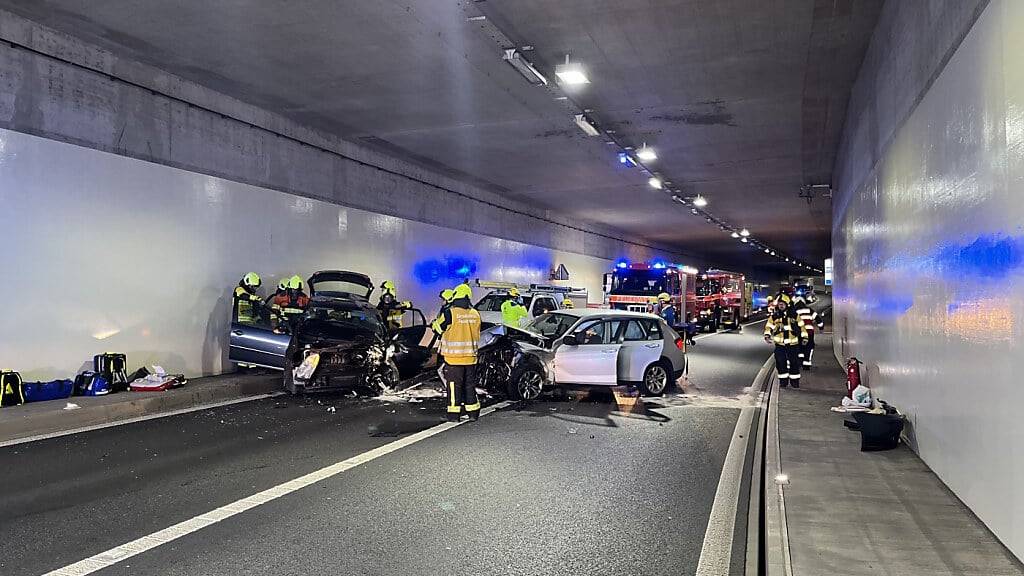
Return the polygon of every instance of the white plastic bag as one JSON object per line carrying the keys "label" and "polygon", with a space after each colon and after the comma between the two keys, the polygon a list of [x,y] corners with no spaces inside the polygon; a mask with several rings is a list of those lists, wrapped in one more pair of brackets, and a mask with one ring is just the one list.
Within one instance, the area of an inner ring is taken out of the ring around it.
{"label": "white plastic bag", "polygon": [[871,392],[869,388],[863,385],[859,385],[853,390],[852,399],[844,397],[842,402],[843,406],[855,406],[867,408],[870,408],[872,404]]}

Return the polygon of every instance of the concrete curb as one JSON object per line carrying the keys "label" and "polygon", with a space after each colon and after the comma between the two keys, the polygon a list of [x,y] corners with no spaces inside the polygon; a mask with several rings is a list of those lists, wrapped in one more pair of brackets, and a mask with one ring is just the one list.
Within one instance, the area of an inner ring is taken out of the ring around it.
{"label": "concrete curb", "polygon": [[[202,379],[198,379],[180,389],[163,392],[125,392],[98,399],[74,397],[64,400],[6,408],[0,414],[0,446],[32,437],[57,434],[85,428],[107,425],[138,418],[168,413],[219,402],[267,395],[281,391],[280,377],[262,374]],[[68,402],[79,404],[80,408],[73,410],[60,409]]]}
{"label": "concrete curb", "polygon": [[778,378],[773,378],[769,400],[765,454],[765,523],[766,573],[770,576],[792,576],[793,572],[789,543],[788,527],[786,515],[784,488],[789,482],[782,469],[778,408],[780,391]]}

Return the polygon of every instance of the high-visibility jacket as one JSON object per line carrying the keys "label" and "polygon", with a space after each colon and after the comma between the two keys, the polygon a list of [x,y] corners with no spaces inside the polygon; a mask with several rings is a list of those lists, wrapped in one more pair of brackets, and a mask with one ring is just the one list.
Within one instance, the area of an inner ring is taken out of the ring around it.
{"label": "high-visibility jacket", "polygon": [[773,342],[778,345],[799,345],[801,340],[808,338],[808,334],[802,322],[796,316],[788,314],[774,315],[770,316],[766,324],[764,332],[765,336],[770,337]]}
{"label": "high-visibility jacket", "polygon": [[803,324],[808,333],[810,334],[814,332],[816,327],[822,327],[823,323],[819,321],[817,312],[807,306],[802,306],[795,311],[798,318]]}
{"label": "high-visibility jacket", "polygon": [[478,311],[470,307],[466,308],[454,306],[448,310],[442,323],[444,329],[441,338],[440,352],[447,364],[454,365],[472,365],[476,363],[481,329],[481,319]]}
{"label": "high-visibility jacket", "polygon": [[510,299],[502,303],[501,308],[502,321],[505,325],[518,328],[522,327],[522,320],[530,315],[525,306]]}
{"label": "high-visibility jacket", "polygon": [[234,321],[243,324],[256,324],[259,320],[262,303],[262,299],[256,294],[250,292],[241,286],[237,286],[234,291],[233,297],[234,309]]}

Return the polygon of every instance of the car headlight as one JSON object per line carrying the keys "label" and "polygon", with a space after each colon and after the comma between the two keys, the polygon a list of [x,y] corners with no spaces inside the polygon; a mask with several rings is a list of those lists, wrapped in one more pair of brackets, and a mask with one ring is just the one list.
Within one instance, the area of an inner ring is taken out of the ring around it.
{"label": "car headlight", "polygon": [[309,353],[299,366],[293,370],[293,376],[295,379],[305,381],[310,379],[318,366],[320,359],[320,353]]}

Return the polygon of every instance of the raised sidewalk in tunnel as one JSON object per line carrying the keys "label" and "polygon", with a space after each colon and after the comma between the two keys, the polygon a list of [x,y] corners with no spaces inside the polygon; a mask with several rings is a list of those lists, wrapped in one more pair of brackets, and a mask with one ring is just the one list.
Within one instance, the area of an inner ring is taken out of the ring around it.
{"label": "raised sidewalk in tunnel", "polygon": [[831,353],[832,336],[819,335],[815,369],[803,375],[800,389],[778,389],[778,430],[782,472],[788,476],[789,484],[783,487],[785,516],[793,575],[799,576],[840,575],[925,575],[932,576],[977,575],[993,576],[1024,575],[1024,567],[906,444],[890,451],[860,452],[860,433],[844,428],[843,419],[849,415],[830,412],[830,407],[839,405],[845,390],[845,372]]}
{"label": "raised sidewalk in tunnel", "polygon": [[[281,373],[270,372],[231,374],[193,379],[183,387],[160,392],[123,392],[94,397],[74,396],[70,398],[5,407],[0,412],[0,445],[15,443],[26,440],[126,422],[204,407],[254,399],[281,392]],[[69,403],[79,406],[73,409],[66,409]]]}

